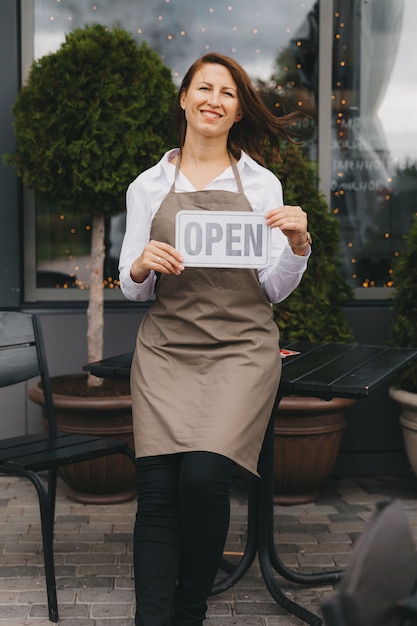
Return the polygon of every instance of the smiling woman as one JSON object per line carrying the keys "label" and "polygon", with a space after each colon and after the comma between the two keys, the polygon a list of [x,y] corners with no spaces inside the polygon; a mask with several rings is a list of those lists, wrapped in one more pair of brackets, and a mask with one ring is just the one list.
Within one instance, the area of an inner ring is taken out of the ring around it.
{"label": "smiling woman", "polygon": [[[270,303],[281,301],[299,285],[311,252],[307,230],[307,214],[298,206],[283,205],[281,183],[264,164],[267,141],[272,159],[279,159],[280,140],[289,137],[293,115],[277,118],[264,105],[244,69],[232,57],[210,52],[194,62],[184,76],[177,96],[176,115],[179,147],[169,151],[151,168],[142,173],[129,185],[126,230],[119,261],[121,290],[132,301],[143,301],[156,296],[140,325],[131,370],[132,410],[139,490],[135,542],[136,626],[202,624],[227,534],[229,518],[229,486],[237,464],[256,475],[260,449],[276,395],[281,369],[278,330]],[[228,264],[257,243],[257,235],[267,230],[272,241],[271,252],[262,267]],[[191,229],[185,225],[184,241],[189,263],[177,245],[178,217],[191,216]],[[193,263],[193,253],[203,248],[210,261],[206,264]],[[257,234],[239,216],[252,214],[258,222]],[[199,551],[198,564],[193,556]]]}

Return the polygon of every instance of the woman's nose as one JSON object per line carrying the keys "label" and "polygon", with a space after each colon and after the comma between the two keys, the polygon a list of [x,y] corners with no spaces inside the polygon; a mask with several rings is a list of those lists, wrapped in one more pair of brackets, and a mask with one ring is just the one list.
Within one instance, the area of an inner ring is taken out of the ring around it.
{"label": "woman's nose", "polygon": [[220,92],[214,89],[210,91],[210,93],[208,101],[211,105],[215,106],[219,106],[220,100]]}

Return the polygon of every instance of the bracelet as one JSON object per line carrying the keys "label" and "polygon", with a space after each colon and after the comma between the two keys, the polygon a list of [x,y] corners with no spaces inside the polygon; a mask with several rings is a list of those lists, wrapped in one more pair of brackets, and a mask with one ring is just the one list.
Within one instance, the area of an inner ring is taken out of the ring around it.
{"label": "bracelet", "polygon": [[289,244],[292,249],[302,249],[312,244],[312,240],[311,236],[309,232],[307,232],[306,235],[307,238],[305,243],[304,243],[300,245],[295,245],[288,237],[288,242]]}

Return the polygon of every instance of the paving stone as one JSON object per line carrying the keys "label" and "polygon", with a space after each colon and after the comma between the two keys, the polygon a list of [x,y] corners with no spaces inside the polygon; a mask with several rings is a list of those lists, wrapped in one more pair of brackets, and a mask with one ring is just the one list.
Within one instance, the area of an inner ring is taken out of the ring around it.
{"label": "paving stone", "polygon": [[92,588],[96,589],[103,588],[111,588],[113,583],[112,577],[77,577],[75,576],[70,578],[65,577],[57,579],[57,588],[62,589],[69,588],[69,589]]}
{"label": "paving stone", "polygon": [[[18,594],[17,592],[7,591],[0,591],[0,606],[3,605],[11,605],[15,604],[18,598]],[[0,584],[1,586],[1,581]]]}
{"label": "paving stone", "polygon": [[251,616],[249,617],[242,616],[238,616],[224,617],[211,617],[205,621],[205,626],[265,626],[265,621],[260,617]]}
{"label": "paving stone", "polygon": [[54,542],[54,551],[56,554],[65,553],[75,553],[90,552],[90,545],[86,542],[80,541],[72,543]]}
{"label": "paving stone", "polygon": [[[55,531],[55,547],[60,626],[134,626],[134,594],[132,540],[136,503],[132,502],[109,506],[76,504],[66,498],[64,485],[59,481],[58,486]],[[401,498],[412,531],[417,538],[417,480],[392,477],[331,478],[316,502],[288,507],[274,506],[274,530],[279,558],[290,569],[304,573],[321,572],[345,567],[354,543],[373,515],[378,501],[387,496]],[[51,626],[48,619],[38,505],[35,491],[25,480],[0,476],[0,626]],[[266,589],[257,557],[243,578],[225,592],[209,598],[209,608],[205,626],[300,626],[302,622],[277,604]],[[246,480],[238,478],[232,489],[231,522],[226,544],[227,560],[236,565],[245,547],[247,525]],[[319,616],[322,598],[334,591],[331,584],[302,586],[277,577],[283,594]],[[221,572],[217,580],[224,580],[226,574]]]}
{"label": "paving stone", "polygon": [[306,533],[310,533],[325,532],[328,528],[328,524],[319,524],[305,523],[301,524],[297,519],[297,522],[289,524],[289,523],[278,524],[277,522],[275,525],[275,529],[278,533],[278,536],[283,535],[290,533],[297,534]]}
{"label": "paving stone", "polygon": [[106,564],[105,565],[101,564],[98,565],[94,564],[87,565],[83,565],[79,566],[77,571],[77,575],[85,577],[98,576],[126,576],[130,573],[130,569],[128,565]]}
{"label": "paving stone", "polygon": [[132,618],[132,603],[127,604],[117,603],[109,602],[111,603],[94,603],[91,607],[91,617],[95,619],[106,618]]}
{"label": "paving stone", "polygon": [[117,578],[114,583],[114,588],[117,589],[130,589],[134,590],[134,588],[133,573],[131,577],[122,578],[124,577]]}
{"label": "paving stone", "polygon": [[55,521],[56,525],[61,527],[66,524],[75,523],[78,525],[83,524],[88,524],[90,519],[88,515],[82,515],[78,514],[70,515],[65,515],[65,516],[57,514],[55,517]]}
{"label": "paving stone", "polygon": [[117,533],[109,534],[105,535],[105,541],[108,542],[116,542],[125,543],[129,544],[133,542],[132,536],[132,532],[128,532],[130,533]]}
{"label": "paving stone", "polygon": [[0,580],[3,578],[14,578],[35,577],[39,572],[39,568],[33,567],[29,567],[26,565],[19,566],[2,566],[0,570]]}
{"label": "paving stone", "polygon": [[84,589],[78,593],[78,597],[80,602],[88,604],[95,603],[120,603],[133,602],[134,598],[134,593],[126,590],[104,589]]}
{"label": "paving stone", "polygon": [[[37,590],[20,591],[18,595],[18,604],[44,604],[46,596],[45,597],[45,592],[42,588]],[[70,589],[72,590],[58,590],[58,602],[71,604],[75,603],[76,597],[76,590]]]}
{"label": "paving stone", "polygon": [[299,542],[303,544],[306,543],[312,543],[316,544],[317,540],[313,533],[308,533],[298,532],[300,533],[292,532],[284,532],[282,533],[275,533],[275,539],[279,544],[283,544],[287,543],[292,544]]}
{"label": "paving stone", "polygon": [[[62,618],[77,618],[77,619],[89,617],[90,609],[90,605],[82,605],[78,603],[74,602],[70,603],[60,602],[59,607],[60,624]],[[32,604],[30,611],[30,616],[33,618],[38,617],[43,618],[47,612],[47,608],[45,604],[38,603],[40,604]]]}
{"label": "paving stone", "polygon": [[[85,619],[77,617],[71,617],[67,619],[59,619],[59,626],[102,626],[96,623],[98,622],[94,619],[85,618]],[[32,626],[39,626],[34,621]],[[50,626],[51,622],[49,622],[49,626]]]}
{"label": "paving stone", "polygon": [[71,564],[75,565],[92,564],[116,564],[116,554],[97,553],[89,552],[88,553],[78,554],[67,554],[65,557],[65,562]]}
{"label": "paving stone", "polygon": [[334,566],[334,562],[330,555],[316,554],[313,555],[309,554],[304,554],[303,556],[298,558],[298,562],[300,567],[311,566],[317,566],[329,568]]}
{"label": "paving stone", "polygon": [[0,605],[0,620],[7,620],[11,618],[17,618],[24,619],[27,614],[27,609],[24,605],[18,606],[20,605]]}
{"label": "paving stone", "polygon": [[236,603],[234,610],[234,614],[237,616],[258,616],[261,614],[266,616],[269,615],[273,615],[282,614],[283,609],[275,603],[272,597],[270,600],[257,603],[255,602]]}
{"label": "paving stone", "polygon": [[105,619],[101,618],[100,619],[95,621],[94,623],[98,626],[134,626],[135,622],[135,621],[132,616],[132,618],[121,617],[119,620],[116,616],[116,618]]}
{"label": "paving stone", "polygon": [[30,553],[38,553],[41,549],[41,545],[38,543],[34,543],[26,542],[28,543],[21,542],[23,543],[16,543],[14,540],[13,543],[6,544],[3,551],[7,554]]}

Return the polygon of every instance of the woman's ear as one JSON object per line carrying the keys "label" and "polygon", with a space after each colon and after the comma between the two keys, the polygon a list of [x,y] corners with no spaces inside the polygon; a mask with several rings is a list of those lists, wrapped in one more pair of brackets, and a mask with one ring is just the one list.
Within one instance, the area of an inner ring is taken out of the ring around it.
{"label": "woman's ear", "polygon": [[243,118],[243,114],[241,110],[239,110],[235,118],[235,123],[239,122]]}
{"label": "woman's ear", "polygon": [[185,110],[185,103],[186,95],[187,95],[185,90],[183,90],[180,97],[179,103],[182,109]]}

